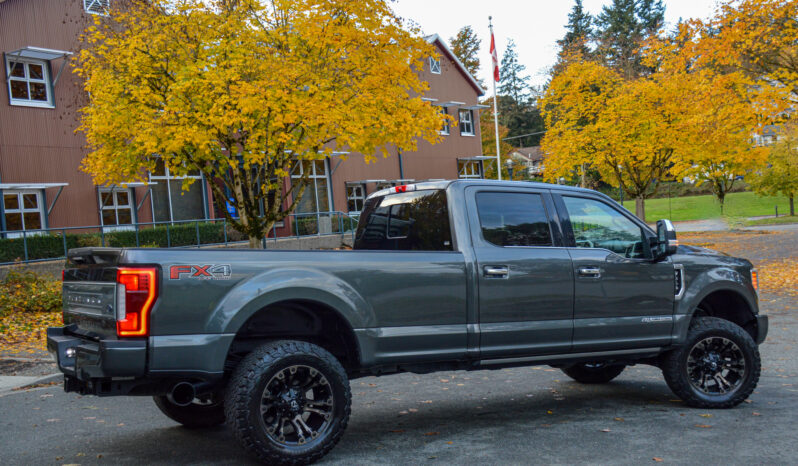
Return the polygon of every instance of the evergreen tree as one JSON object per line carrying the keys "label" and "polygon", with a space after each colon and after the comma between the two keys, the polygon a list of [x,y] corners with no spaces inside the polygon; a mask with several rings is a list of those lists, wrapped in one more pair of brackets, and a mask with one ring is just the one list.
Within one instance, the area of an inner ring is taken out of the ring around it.
{"label": "evergreen tree", "polygon": [[598,43],[598,53],[600,58],[605,64],[614,68],[628,78],[638,77],[650,71],[642,64],[638,50],[645,38],[656,33],[663,25],[665,8],[661,0],[613,0],[611,5],[605,6],[596,19],[596,27],[595,38]]}
{"label": "evergreen tree", "polygon": [[498,90],[499,94],[511,97],[515,103],[519,105],[525,102],[530,95],[529,84],[530,77],[524,74],[526,67],[519,62],[515,47],[514,41],[510,38],[507,48],[502,57],[500,70],[501,76],[500,84]]}
{"label": "evergreen tree", "polygon": [[480,84],[484,89],[484,82],[477,77],[480,66],[480,62],[478,55],[481,45],[481,41],[473,30],[471,26],[468,25],[461,28],[454,37],[449,40],[452,52],[460,60],[467,70]]}
{"label": "evergreen tree", "polygon": [[593,19],[591,15],[583,9],[582,0],[575,0],[575,4],[568,16],[568,22],[566,26],[566,33],[563,39],[556,41],[562,50],[564,50],[576,47],[586,55],[589,52],[585,43],[592,35],[592,28]]}

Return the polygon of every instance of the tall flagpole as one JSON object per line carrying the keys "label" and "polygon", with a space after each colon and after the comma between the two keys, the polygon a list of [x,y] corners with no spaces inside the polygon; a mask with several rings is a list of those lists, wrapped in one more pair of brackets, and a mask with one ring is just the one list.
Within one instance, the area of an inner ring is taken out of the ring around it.
{"label": "tall flagpole", "polygon": [[501,181],[502,177],[501,172],[502,168],[500,154],[499,126],[498,122],[497,99],[496,84],[498,77],[498,63],[492,24],[492,16],[489,16],[489,27],[491,35],[491,49],[493,72],[492,80],[493,84],[493,92],[494,94],[493,99],[495,132],[496,144],[497,179]]}

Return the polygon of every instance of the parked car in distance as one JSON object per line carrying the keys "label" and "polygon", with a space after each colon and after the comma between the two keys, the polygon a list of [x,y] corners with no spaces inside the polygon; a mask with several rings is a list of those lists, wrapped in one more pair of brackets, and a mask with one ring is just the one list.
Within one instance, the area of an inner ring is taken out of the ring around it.
{"label": "parked car in distance", "polygon": [[357,377],[397,373],[495,369],[514,366],[549,364],[581,383],[607,383],[632,364],[649,364],[661,368],[668,387],[691,407],[730,408],[744,401],[756,387],[760,373],[759,345],[767,337],[768,319],[758,311],[756,272],[749,261],[678,243],[670,221],[659,221],[656,232],[605,195],[590,190],[538,183],[459,180],[420,183],[386,189],[369,195],[361,215],[352,251],[307,251],[83,248],[70,251],[63,281],[64,326],[48,330],[48,346],[65,375],[65,390],[102,396],[149,395],[167,416],[191,428],[227,423],[245,448],[267,463],[296,464],[316,461],[336,445],[349,421],[351,399],[349,380]]}

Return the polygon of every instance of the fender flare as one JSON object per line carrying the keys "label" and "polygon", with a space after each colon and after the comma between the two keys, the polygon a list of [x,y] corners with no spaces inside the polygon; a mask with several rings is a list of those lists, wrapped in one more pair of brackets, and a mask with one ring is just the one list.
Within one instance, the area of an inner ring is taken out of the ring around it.
{"label": "fender flare", "polygon": [[758,301],[755,293],[748,287],[745,278],[737,271],[731,268],[723,267],[717,267],[705,271],[694,277],[688,277],[687,288],[684,295],[676,304],[672,338],[674,343],[680,343],[684,341],[697,307],[706,297],[718,291],[731,292],[742,298],[750,310],[752,318],[756,318],[759,313]]}
{"label": "fender flare", "polygon": [[266,271],[235,286],[217,306],[204,323],[208,333],[218,333],[235,335],[248,320],[257,312],[274,303],[291,300],[302,300],[322,304],[336,312],[351,330],[375,325],[376,319],[371,305],[347,283],[337,277],[313,269],[297,267]]}

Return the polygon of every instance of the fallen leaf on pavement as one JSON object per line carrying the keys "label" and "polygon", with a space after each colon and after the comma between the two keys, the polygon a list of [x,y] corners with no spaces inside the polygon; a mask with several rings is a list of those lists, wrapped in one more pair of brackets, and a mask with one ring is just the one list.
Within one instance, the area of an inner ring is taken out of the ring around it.
{"label": "fallen leaf on pavement", "polygon": [[711,425],[701,424],[696,424],[695,427],[702,428],[709,428],[713,427]]}
{"label": "fallen leaf on pavement", "polygon": [[439,435],[439,432],[435,431],[431,432],[424,433],[425,436],[432,436]]}

